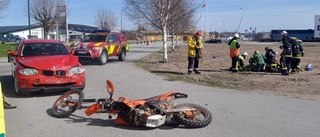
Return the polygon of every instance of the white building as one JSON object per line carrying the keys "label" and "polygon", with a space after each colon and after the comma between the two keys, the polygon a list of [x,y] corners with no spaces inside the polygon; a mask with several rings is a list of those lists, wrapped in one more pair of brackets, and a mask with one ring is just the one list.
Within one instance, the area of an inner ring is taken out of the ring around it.
{"label": "white building", "polygon": [[[99,29],[96,27],[88,26],[84,25],[72,24],[68,24],[69,40],[70,41],[76,41],[80,40],[85,33],[89,33],[93,31]],[[17,35],[20,37],[27,39],[29,39],[29,27],[28,25],[24,26],[0,26],[0,34],[10,34]],[[58,39],[62,41],[66,41],[66,33],[65,28],[60,28],[59,30],[55,29],[48,32],[48,38],[51,39]],[[30,28],[30,32],[31,36],[30,38],[44,38],[44,29],[39,25],[31,25]],[[59,33],[59,35],[56,34]]]}

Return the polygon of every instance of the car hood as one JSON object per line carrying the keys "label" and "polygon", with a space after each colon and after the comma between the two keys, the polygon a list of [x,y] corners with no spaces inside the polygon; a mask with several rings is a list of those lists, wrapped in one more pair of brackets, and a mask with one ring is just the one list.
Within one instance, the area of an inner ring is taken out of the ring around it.
{"label": "car hood", "polygon": [[88,47],[101,46],[99,45],[104,44],[107,42],[82,42],[80,43],[81,47],[85,45]]}
{"label": "car hood", "polygon": [[69,68],[75,66],[79,64],[77,56],[69,55],[57,55],[55,56],[39,56],[25,57],[18,60],[19,63],[24,66],[38,69],[49,69],[53,68],[53,67],[57,69],[62,68]]}

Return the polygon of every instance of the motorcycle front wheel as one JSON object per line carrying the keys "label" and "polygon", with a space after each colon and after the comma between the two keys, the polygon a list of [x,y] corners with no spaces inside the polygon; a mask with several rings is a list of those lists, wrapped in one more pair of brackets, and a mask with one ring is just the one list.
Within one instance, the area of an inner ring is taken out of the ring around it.
{"label": "motorcycle front wheel", "polygon": [[173,115],[175,122],[176,120],[179,124],[183,125],[188,128],[201,128],[206,126],[210,124],[212,120],[212,117],[210,112],[205,108],[199,105],[194,104],[190,103],[183,103],[185,104],[180,104],[175,107],[176,108],[187,108],[196,109],[191,111],[188,110],[180,112],[176,115]]}
{"label": "motorcycle front wheel", "polygon": [[65,118],[70,116],[77,108],[82,102],[84,98],[84,95],[82,91],[77,89],[73,89],[65,93],[58,98],[55,102],[52,107],[52,113],[54,117],[61,118]]}

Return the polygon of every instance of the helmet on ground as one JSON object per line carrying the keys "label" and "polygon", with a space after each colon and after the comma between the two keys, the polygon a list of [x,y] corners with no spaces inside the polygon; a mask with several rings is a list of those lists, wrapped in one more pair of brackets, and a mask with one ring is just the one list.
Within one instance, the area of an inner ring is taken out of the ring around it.
{"label": "helmet on ground", "polygon": [[234,36],[234,37],[239,38],[239,34],[237,32]]}
{"label": "helmet on ground", "polygon": [[254,54],[259,54],[259,52],[260,51],[256,50],[255,49]]}
{"label": "helmet on ground", "polygon": [[201,35],[202,37],[202,34],[199,30],[198,32],[197,30],[196,35],[200,37]]}
{"label": "helmet on ground", "polygon": [[246,52],[244,52],[240,55],[247,56],[248,56],[248,53]]}
{"label": "helmet on ground", "polygon": [[287,32],[286,31],[282,31],[281,34],[282,36],[286,36],[287,34]]}

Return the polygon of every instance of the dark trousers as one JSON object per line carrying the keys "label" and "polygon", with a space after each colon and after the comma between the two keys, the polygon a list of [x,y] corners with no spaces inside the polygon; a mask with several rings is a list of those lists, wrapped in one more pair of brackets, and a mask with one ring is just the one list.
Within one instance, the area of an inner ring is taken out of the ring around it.
{"label": "dark trousers", "polygon": [[301,58],[292,58],[292,64],[291,62],[292,66],[291,68],[293,68],[291,69],[295,71],[296,70],[300,70],[300,66]]}
{"label": "dark trousers", "polygon": [[194,69],[198,69],[199,67],[199,54],[195,54],[197,55],[194,57],[188,57],[188,70],[192,70],[194,67]]}
{"label": "dark trousers", "polygon": [[280,60],[281,64],[281,73],[284,74],[289,74],[291,66],[291,59],[293,58],[289,57],[285,57],[283,55]]}
{"label": "dark trousers", "polygon": [[233,72],[237,72],[238,70],[238,62],[239,58],[237,57],[231,57],[232,61],[232,65],[231,69]]}

